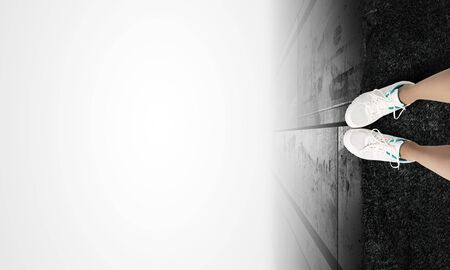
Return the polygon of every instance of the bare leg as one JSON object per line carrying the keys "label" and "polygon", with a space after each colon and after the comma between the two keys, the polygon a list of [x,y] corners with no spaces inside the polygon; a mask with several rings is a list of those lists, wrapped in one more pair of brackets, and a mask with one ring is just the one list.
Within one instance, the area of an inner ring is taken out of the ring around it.
{"label": "bare leg", "polygon": [[418,100],[429,100],[450,103],[450,68],[449,68],[423,80],[414,85],[405,85],[400,88],[399,95],[400,100],[405,104],[409,105]]}
{"label": "bare leg", "polygon": [[[411,104],[418,100],[429,100],[450,103],[450,69],[446,69],[413,85],[406,85],[401,87],[399,93],[400,100],[405,104]],[[407,141],[401,146],[400,153],[401,157],[410,160],[414,160],[429,169],[450,181],[450,145],[432,146],[423,146],[411,141]]]}
{"label": "bare leg", "polygon": [[425,167],[440,175],[450,181],[450,145],[432,146],[423,146],[419,145],[414,142],[410,141],[406,141],[400,148],[400,154],[402,158],[416,161]]}

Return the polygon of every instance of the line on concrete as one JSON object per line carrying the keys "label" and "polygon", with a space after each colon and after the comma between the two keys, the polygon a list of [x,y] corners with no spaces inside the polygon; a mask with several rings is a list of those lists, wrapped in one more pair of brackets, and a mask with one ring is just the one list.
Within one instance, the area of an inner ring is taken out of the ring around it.
{"label": "line on concrete", "polygon": [[283,192],[300,219],[316,245],[319,250],[327,262],[331,269],[343,270],[342,268],[337,260],[333,255],[319,235],[296,203],[284,186],[279,180],[278,182]]}
{"label": "line on concrete", "polygon": [[305,130],[316,129],[327,128],[336,127],[347,126],[346,122],[344,121],[342,122],[338,122],[322,124],[314,125],[308,125],[292,128],[287,129],[283,129],[275,130],[275,132],[285,132],[292,131]]}
{"label": "line on concrete", "polygon": [[311,267],[303,251],[303,249],[300,244],[297,238],[297,236],[288,218],[284,215],[285,221],[287,224],[290,230],[294,237],[294,239],[300,251],[303,258],[307,265],[309,270],[311,270]]}
{"label": "line on concrete", "polygon": [[309,17],[314,6],[317,1],[318,0],[311,0],[305,10],[300,20],[297,19],[298,23],[295,24],[294,29],[295,29],[291,34],[287,42],[287,46],[284,50],[282,54],[281,59],[279,66],[280,70],[282,66],[294,43],[295,39],[297,38],[303,27]]}
{"label": "line on concrete", "polygon": [[[339,262],[339,128],[336,128],[336,134],[337,138],[336,143],[336,154],[337,152],[336,161],[336,187],[337,185],[336,192],[336,203],[337,207],[336,224],[336,236],[337,240],[336,253],[337,261]],[[338,266],[339,268],[339,264],[338,263]]]}
{"label": "line on concrete", "polygon": [[348,105],[353,101],[348,101],[346,102],[341,103],[325,108],[321,109],[308,113],[300,115],[297,117],[300,118],[305,117],[316,114],[326,111],[341,107]]}

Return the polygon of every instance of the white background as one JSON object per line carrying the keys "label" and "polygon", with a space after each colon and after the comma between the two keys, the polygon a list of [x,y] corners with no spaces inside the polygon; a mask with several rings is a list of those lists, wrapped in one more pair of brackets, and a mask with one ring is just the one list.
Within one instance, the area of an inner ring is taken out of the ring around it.
{"label": "white background", "polygon": [[271,7],[269,1],[62,1],[0,1],[0,269],[234,269],[273,269],[273,252],[271,248],[271,209],[268,155],[270,120],[268,84],[271,80]]}

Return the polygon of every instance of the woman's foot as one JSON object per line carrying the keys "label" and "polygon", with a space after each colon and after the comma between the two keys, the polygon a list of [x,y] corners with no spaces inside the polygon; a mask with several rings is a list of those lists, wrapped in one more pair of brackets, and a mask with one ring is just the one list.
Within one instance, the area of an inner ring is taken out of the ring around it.
{"label": "woman's foot", "polygon": [[[390,113],[394,113],[394,118],[398,119],[402,113],[406,108],[407,105],[401,102],[399,98],[399,88],[405,85],[411,85],[414,83],[407,81],[401,81],[391,85],[362,94],[355,99],[348,107],[345,114],[345,120],[348,125],[353,128],[357,128],[366,126],[374,122],[380,118]],[[396,114],[397,110],[401,110],[400,113]]]}
{"label": "woman's foot", "polygon": [[345,134],[343,139],[345,147],[353,154],[358,157],[363,159],[390,162],[393,168],[399,168],[400,163],[409,163],[415,161],[404,159],[400,157],[400,149],[402,145],[406,140],[401,138],[383,134],[378,130],[358,129],[350,129]]}

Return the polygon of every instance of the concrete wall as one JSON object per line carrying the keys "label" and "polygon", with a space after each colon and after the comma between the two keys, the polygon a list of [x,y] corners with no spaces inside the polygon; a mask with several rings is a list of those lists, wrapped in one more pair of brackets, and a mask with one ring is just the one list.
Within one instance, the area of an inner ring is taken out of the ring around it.
{"label": "concrete wall", "polygon": [[279,241],[280,245],[279,256],[284,269],[359,269],[361,257],[361,222],[360,163],[345,150],[342,144],[342,137],[347,128],[344,123],[343,115],[348,104],[360,91],[362,48],[358,1],[307,0],[303,1],[285,1],[279,4],[279,36],[281,47],[275,94],[276,128],[273,140],[275,165],[274,177],[281,187],[278,195],[280,219],[278,230],[285,233],[280,233]]}

